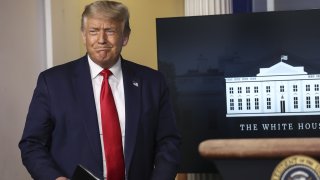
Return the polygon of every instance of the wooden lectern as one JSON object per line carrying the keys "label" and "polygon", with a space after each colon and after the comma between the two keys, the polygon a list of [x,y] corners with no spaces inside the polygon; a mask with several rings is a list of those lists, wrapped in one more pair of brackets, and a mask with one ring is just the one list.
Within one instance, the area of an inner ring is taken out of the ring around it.
{"label": "wooden lectern", "polygon": [[312,157],[316,159],[320,157],[320,138],[261,138],[259,139],[227,139],[207,140],[202,142],[199,146],[199,151],[201,155],[214,163],[220,172],[224,180],[232,180],[236,179],[243,180],[270,180],[273,171],[279,162],[285,158],[292,155],[304,155]]}

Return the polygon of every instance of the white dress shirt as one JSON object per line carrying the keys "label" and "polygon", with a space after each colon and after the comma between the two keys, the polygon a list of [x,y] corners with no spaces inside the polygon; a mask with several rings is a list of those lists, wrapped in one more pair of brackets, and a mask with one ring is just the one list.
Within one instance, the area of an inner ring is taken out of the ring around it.
{"label": "white dress shirt", "polygon": [[[123,150],[124,150],[125,125],[125,102],[124,93],[123,78],[121,65],[121,61],[120,57],[115,65],[114,65],[109,69],[112,73],[108,80],[109,84],[110,84],[115,103],[119,119],[120,126],[121,130]],[[91,76],[96,107],[99,126],[99,128],[102,150],[103,157],[104,177],[106,177],[106,166],[107,166],[105,158],[103,138],[102,125],[101,119],[100,100],[100,94],[103,77],[99,74],[103,69],[103,68],[93,62],[89,56],[88,55],[88,59],[90,70]]]}

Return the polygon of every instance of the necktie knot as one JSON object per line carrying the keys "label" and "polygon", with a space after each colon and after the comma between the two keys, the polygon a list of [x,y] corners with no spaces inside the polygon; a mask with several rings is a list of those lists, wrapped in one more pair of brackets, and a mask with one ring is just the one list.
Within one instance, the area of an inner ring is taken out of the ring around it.
{"label": "necktie knot", "polygon": [[100,74],[101,75],[106,79],[108,79],[109,76],[113,74],[112,73],[109,69],[105,69],[101,71]]}

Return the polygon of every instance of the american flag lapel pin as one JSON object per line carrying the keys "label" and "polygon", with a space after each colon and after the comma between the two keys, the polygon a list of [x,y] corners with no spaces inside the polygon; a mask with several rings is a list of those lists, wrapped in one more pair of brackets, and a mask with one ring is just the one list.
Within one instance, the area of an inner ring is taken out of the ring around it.
{"label": "american flag lapel pin", "polygon": [[133,85],[137,87],[139,87],[139,86],[138,82],[134,81],[133,80]]}

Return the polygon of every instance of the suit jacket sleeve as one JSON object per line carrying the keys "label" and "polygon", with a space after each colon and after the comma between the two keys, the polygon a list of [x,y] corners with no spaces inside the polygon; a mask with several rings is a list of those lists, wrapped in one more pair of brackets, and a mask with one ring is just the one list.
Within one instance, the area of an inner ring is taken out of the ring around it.
{"label": "suit jacket sleeve", "polygon": [[55,179],[60,176],[63,174],[60,172],[50,156],[49,147],[51,139],[51,134],[53,130],[53,125],[50,114],[50,103],[49,92],[46,85],[45,79],[42,73],[39,76],[37,84],[30,105],[22,138],[19,144],[19,148],[21,149],[21,154],[23,163],[26,167],[29,172],[34,179]]}
{"label": "suit jacket sleeve", "polygon": [[169,92],[168,88],[166,84],[163,76],[161,76],[160,87],[160,97],[158,127],[156,135],[156,146],[155,163],[155,167],[152,176],[152,180],[174,180],[180,163],[180,136],[178,132],[176,124],[175,117],[171,103],[170,104]]}

